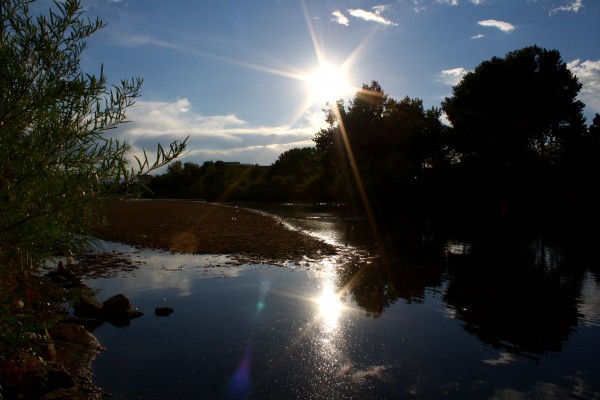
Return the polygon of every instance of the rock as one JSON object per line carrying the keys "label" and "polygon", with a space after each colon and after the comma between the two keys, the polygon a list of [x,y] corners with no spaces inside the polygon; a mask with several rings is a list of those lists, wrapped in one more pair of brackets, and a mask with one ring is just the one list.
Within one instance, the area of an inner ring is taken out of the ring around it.
{"label": "rock", "polygon": [[76,316],[83,318],[89,318],[98,320],[103,319],[103,305],[94,299],[86,297],[82,297],[73,304],[75,317]]}
{"label": "rock", "polygon": [[100,351],[102,347],[95,337],[81,325],[77,323],[62,322],[56,324],[51,327],[49,333],[53,341],[56,341],[62,344],[67,343],[72,346],[77,346],[92,352],[96,351]]}
{"label": "rock", "polygon": [[44,400],[73,399],[98,399],[100,396],[100,390],[94,384],[92,378],[92,370],[91,365],[96,356],[103,348],[94,336],[81,325],[76,322],[69,322],[63,321],[54,325],[49,328],[50,337],[56,348],[56,359],[73,378],[76,384],[75,388],[62,388],[43,398]]}
{"label": "rock", "polygon": [[131,319],[140,317],[145,314],[140,311],[132,308],[130,300],[122,294],[118,294],[103,302],[102,307],[102,313],[105,319],[112,324],[119,327],[129,326],[129,322]]}
{"label": "rock", "polygon": [[130,300],[122,294],[118,294],[108,299],[102,303],[102,308],[105,314],[112,315],[116,315],[124,313],[127,310],[131,310],[132,308]]}
{"label": "rock", "polygon": [[158,316],[164,317],[168,316],[175,311],[172,308],[168,307],[158,307],[156,308],[155,309],[155,315]]}
{"label": "rock", "polygon": [[57,270],[50,271],[47,275],[50,279],[56,283],[66,286],[74,287],[75,286],[81,286],[82,284],[81,280],[77,277],[75,273],[66,267],[62,261],[59,261]]}

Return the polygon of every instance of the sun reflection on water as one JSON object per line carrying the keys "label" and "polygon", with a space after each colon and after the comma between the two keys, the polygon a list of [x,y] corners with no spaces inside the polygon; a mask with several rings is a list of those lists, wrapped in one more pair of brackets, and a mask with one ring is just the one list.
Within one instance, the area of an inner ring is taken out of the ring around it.
{"label": "sun reflection on water", "polygon": [[327,332],[333,331],[337,329],[342,308],[341,302],[335,287],[328,281],[318,299],[319,311],[319,315]]}
{"label": "sun reflection on water", "polygon": [[331,333],[338,328],[339,322],[343,309],[343,305],[340,297],[340,293],[335,281],[335,266],[333,260],[324,260],[320,263],[321,271],[321,287],[322,289],[315,299],[318,309],[318,319],[322,322],[322,326],[327,333]]}

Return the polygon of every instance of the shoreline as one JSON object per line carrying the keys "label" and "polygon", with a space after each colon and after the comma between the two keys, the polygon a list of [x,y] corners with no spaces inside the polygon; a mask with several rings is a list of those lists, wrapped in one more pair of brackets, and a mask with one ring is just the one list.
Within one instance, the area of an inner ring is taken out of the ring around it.
{"label": "shoreline", "polygon": [[299,262],[307,258],[315,259],[336,253],[335,247],[299,231],[290,229],[275,217],[266,213],[246,208],[191,200],[128,200],[107,202],[103,206],[102,214],[108,224],[93,231],[99,238],[145,248],[166,250],[175,253],[198,254],[227,254],[246,262],[265,262],[280,265],[286,261]]}
{"label": "shoreline", "polygon": [[[97,239],[123,243],[135,247],[162,250],[174,253],[228,255],[241,264],[250,263],[264,263],[282,266],[335,254],[336,248],[305,233],[288,228],[277,218],[266,213],[246,208],[191,200],[118,200],[102,204],[99,212],[106,224],[92,231]],[[39,366],[27,371],[28,377],[20,384],[6,386],[5,394],[19,396],[27,393],[55,399],[80,398],[98,399],[107,395],[93,380],[93,361],[103,349],[91,332],[84,328],[85,319],[69,317],[66,313],[58,312],[56,324],[46,334],[49,340],[50,357],[47,366],[42,360]],[[61,281],[68,292],[74,282],[76,291],[85,291],[86,286],[81,283],[80,268],[76,265],[63,267],[62,273],[67,275],[67,281]],[[116,264],[110,260],[120,255],[99,253],[99,257],[84,258],[80,261],[86,269],[102,269],[104,263]],[[43,280],[61,274],[60,269],[44,273]],[[21,384],[36,378],[35,388]],[[129,264],[118,263],[118,268],[133,268]],[[93,295],[85,300],[90,303],[98,303]],[[0,399],[3,392],[0,386]]]}

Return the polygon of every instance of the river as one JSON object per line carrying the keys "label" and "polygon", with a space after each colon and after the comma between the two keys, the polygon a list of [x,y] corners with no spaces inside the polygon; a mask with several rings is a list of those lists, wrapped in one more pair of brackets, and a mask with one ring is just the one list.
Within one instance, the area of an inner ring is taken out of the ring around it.
{"label": "river", "polygon": [[[259,207],[280,217],[285,223],[339,247],[339,256],[280,267],[269,265],[236,265],[227,255],[179,255],[108,243],[104,244],[139,267],[118,270],[109,276],[90,278],[85,283],[98,290],[99,301],[122,292],[146,315],[121,328],[105,323],[93,332],[105,349],[94,363],[95,382],[116,399],[536,399],[600,399],[600,268],[597,241],[584,234],[569,234],[558,238],[502,231],[468,233],[436,230],[426,226],[400,234],[382,250],[365,220],[348,218],[336,207],[293,205]],[[154,315],[154,308],[166,306],[176,310],[166,318]]]}

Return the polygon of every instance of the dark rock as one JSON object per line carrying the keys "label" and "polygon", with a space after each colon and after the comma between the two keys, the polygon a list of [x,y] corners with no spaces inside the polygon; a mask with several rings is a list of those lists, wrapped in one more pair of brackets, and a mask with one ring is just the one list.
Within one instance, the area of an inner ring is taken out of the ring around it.
{"label": "dark rock", "polygon": [[102,313],[105,319],[112,324],[119,327],[129,326],[129,322],[131,319],[140,317],[144,315],[141,311],[132,308],[130,300],[122,294],[118,294],[103,302],[102,307]]}
{"label": "dark rock", "polygon": [[158,316],[164,317],[168,316],[175,311],[172,308],[168,307],[158,307],[156,308],[155,309],[155,315]]}
{"label": "dark rock", "polygon": [[82,297],[76,301],[73,306],[74,310],[74,315],[83,318],[89,318],[98,320],[103,319],[103,305],[92,298]]}
{"label": "dark rock", "polygon": [[63,321],[50,327],[49,332],[51,339],[56,342],[63,344],[67,343],[71,346],[77,346],[93,353],[101,350],[102,347],[95,337],[81,325],[75,322],[71,323]]}
{"label": "dark rock", "polygon": [[130,300],[122,294],[118,294],[108,299],[102,303],[102,308],[105,314],[110,315],[118,315],[124,313],[128,310],[131,310],[132,308]]}
{"label": "dark rock", "polygon": [[82,284],[80,280],[75,273],[66,267],[61,260],[58,264],[58,269],[51,271],[46,275],[54,282],[62,285],[66,285],[77,286]]}

